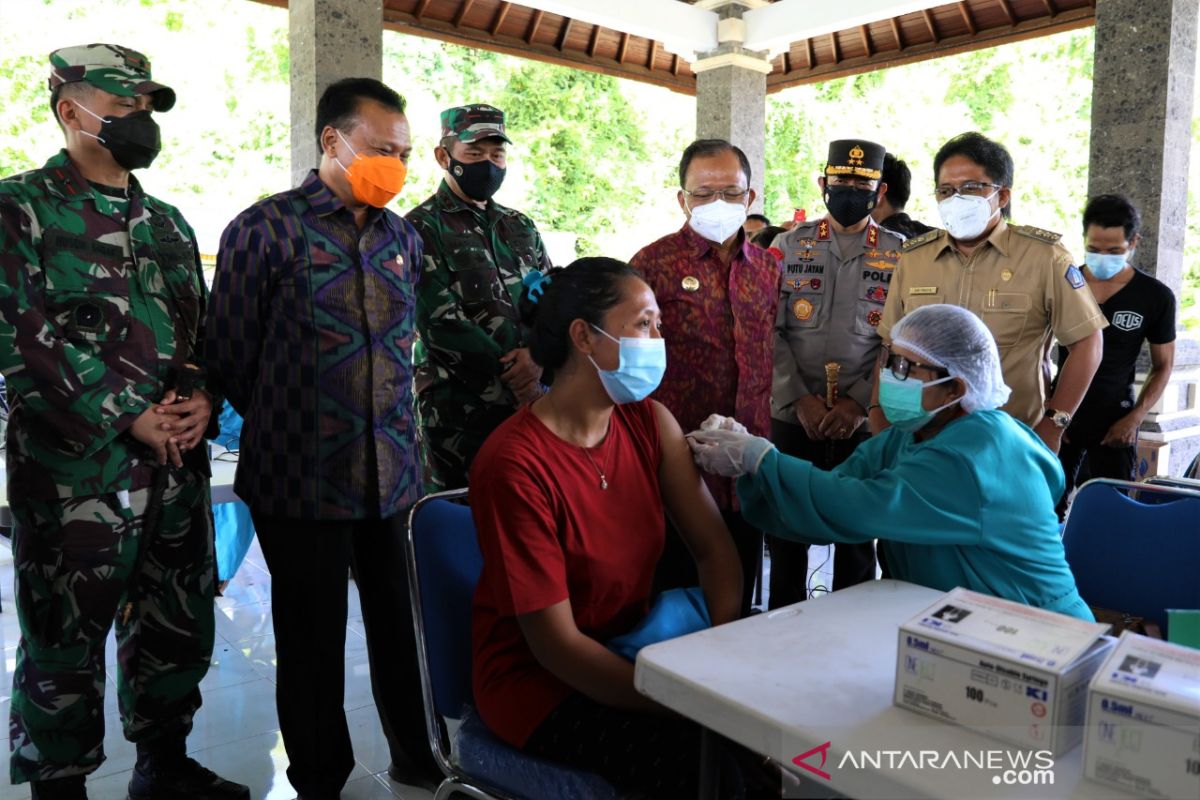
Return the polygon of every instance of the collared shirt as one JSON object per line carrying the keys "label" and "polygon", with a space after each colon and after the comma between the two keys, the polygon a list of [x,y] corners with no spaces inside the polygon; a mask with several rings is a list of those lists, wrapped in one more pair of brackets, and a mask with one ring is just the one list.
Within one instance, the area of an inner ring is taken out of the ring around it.
{"label": "collared shirt", "polygon": [[210,374],[219,375],[232,406],[245,418],[234,490],[251,508],[265,514],[302,519],[356,519],[392,516],[412,505],[420,495],[420,477],[413,420],[411,355],[414,323],[414,291],[422,255],[420,239],[409,224],[389,210],[372,210],[360,231],[351,213],[313,170],[300,187],[257,202],[232,221],[222,236],[207,331]]}
{"label": "collared shirt", "polygon": [[[641,249],[629,263],[641,272],[655,294],[660,310],[667,351],[667,371],[654,397],[671,411],[685,432],[694,430],[712,413],[734,417],[756,435],[769,436],[774,310],[769,300],[778,294],[780,270],[777,259],[739,233],[741,243],[729,265],[722,263],[716,245],[700,236],[687,223],[679,230]],[[734,508],[735,499],[730,480],[705,476],[711,492],[721,509]]]}
{"label": "collared shirt", "polygon": [[459,199],[443,181],[436,193],[406,215],[422,238],[425,258],[417,303],[418,344],[415,357],[420,424],[424,427],[474,430],[477,425],[486,425],[488,434],[497,422],[497,410],[501,419],[516,408],[515,398],[501,379],[500,356],[526,345],[519,322],[518,305],[523,288],[522,279],[534,269],[546,271],[551,266],[535,224],[526,216],[490,200],[483,209]]}
{"label": "collared shirt", "polygon": [[4,373],[11,410],[7,451],[10,497],[47,499],[104,494],[150,486],[156,466],[148,450],[128,432],[137,417],[162,398],[173,371],[185,363],[201,361],[199,345],[206,292],[193,231],[177,209],[144,193],[138,181],[131,176],[126,199],[115,200],[88,184],[64,149],[38,169],[0,181],[0,369]]}
{"label": "collared shirt", "polygon": [[944,230],[936,229],[906,242],[878,330],[888,340],[893,327],[905,314],[922,305],[941,303],[955,304],[977,313],[992,333],[998,345],[1004,379],[1013,392],[1003,409],[1033,428],[1042,419],[1049,379],[1048,358],[1051,335],[1066,347],[1106,327],[1107,322],[1069,253],[1059,242],[1059,235],[1027,226],[1009,225],[1002,219],[984,242],[965,258]]}
{"label": "collared shirt", "polygon": [[775,239],[774,247],[783,253],[784,270],[776,328],[772,412],[776,419],[797,425],[795,402],[805,395],[827,396],[827,363],[838,363],[837,394],[850,397],[866,410],[870,404],[873,385],[873,370],[882,341],[877,332],[903,238],[871,221],[859,234],[836,234],[828,217],[800,224]]}

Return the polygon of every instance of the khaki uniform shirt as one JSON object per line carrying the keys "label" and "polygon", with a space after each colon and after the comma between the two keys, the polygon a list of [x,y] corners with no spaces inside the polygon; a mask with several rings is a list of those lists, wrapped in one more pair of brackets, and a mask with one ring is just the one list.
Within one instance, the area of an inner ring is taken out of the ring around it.
{"label": "khaki uniform shirt", "polygon": [[873,370],[882,341],[877,331],[895,266],[899,258],[903,237],[876,224],[873,219],[846,250],[826,218],[801,224],[774,239],[774,247],[783,253],[784,272],[777,314],[771,411],[773,418],[796,424],[795,401],[808,394],[826,396],[826,363],[839,363],[838,393],[856,400],[865,410],[869,406],[873,388]]}
{"label": "khaki uniform shirt", "polygon": [[1062,346],[1072,345],[1108,324],[1066,248],[1059,241],[1061,235],[1028,226],[1008,225],[1003,219],[969,258],[964,257],[944,230],[936,229],[905,242],[878,331],[889,342],[893,326],[910,311],[925,304],[946,303],[968,308],[982,319],[996,338],[1005,381],[1013,392],[1004,410],[1033,428],[1043,417],[1049,379],[1048,354],[1052,335]]}

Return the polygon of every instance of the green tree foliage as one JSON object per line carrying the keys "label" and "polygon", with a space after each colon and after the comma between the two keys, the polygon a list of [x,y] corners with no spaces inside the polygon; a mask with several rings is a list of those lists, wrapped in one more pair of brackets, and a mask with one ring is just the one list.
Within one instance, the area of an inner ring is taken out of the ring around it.
{"label": "green tree foliage", "polygon": [[530,62],[509,75],[506,87],[497,102],[506,111],[513,136],[522,141],[539,175],[530,190],[530,199],[539,219],[551,229],[578,233],[577,253],[595,253],[595,234],[615,231],[618,225],[631,219],[643,190],[632,177],[648,158],[643,132],[644,123],[625,100],[616,79],[609,76]]}
{"label": "green tree foliage", "polygon": [[946,104],[963,103],[969,109],[972,121],[977,129],[984,131],[992,129],[994,117],[1007,113],[1013,104],[1012,77],[1008,62],[997,58],[1001,51],[992,49],[969,53],[961,57],[960,68],[951,76],[945,99]]}

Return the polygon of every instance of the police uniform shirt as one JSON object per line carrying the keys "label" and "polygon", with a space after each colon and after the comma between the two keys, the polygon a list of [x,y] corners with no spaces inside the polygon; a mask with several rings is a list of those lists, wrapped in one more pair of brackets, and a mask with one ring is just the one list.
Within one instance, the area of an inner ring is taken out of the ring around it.
{"label": "police uniform shirt", "polygon": [[844,237],[833,233],[828,217],[800,225],[775,239],[773,246],[783,253],[784,272],[777,315],[772,396],[772,418],[795,423],[794,403],[806,394],[826,395],[826,362],[837,362],[841,367],[838,386],[840,395],[851,397],[866,410],[871,400],[874,363],[882,341],[878,332],[894,268],[899,260],[903,237],[872,222],[855,237],[853,247],[843,247]]}
{"label": "police uniform shirt", "polygon": [[1005,382],[1013,392],[1003,410],[1032,427],[1043,419],[1048,380],[1048,355],[1051,335],[1066,347],[1107,326],[1106,320],[1058,234],[1027,226],[1008,225],[1003,219],[969,258],[963,256],[943,229],[934,230],[906,242],[878,331],[887,340],[894,325],[911,310],[927,304],[946,303],[965,307],[981,317],[997,341]]}

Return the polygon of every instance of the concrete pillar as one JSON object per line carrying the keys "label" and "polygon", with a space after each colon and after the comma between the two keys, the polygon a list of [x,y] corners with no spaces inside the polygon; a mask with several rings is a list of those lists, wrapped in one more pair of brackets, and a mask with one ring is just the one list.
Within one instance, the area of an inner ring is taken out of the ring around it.
{"label": "concrete pillar", "polygon": [[1196,58],[1198,0],[1098,0],[1096,11],[1095,58],[1088,196],[1116,191],[1129,195],[1143,216],[1142,242],[1138,250],[1137,265],[1179,293],[1181,289]]}
{"label": "concrete pillar", "polygon": [[697,76],[697,119],[696,138],[715,138],[728,140],[746,153],[751,165],[751,184],[758,196],[751,211],[760,213],[763,203],[763,183],[765,167],[765,119],[766,75],[761,70],[736,63],[726,63],[706,68],[704,62],[717,59],[706,59],[693,65],[693,69],[699,70]]}
{"label": "concrete pillar", "polygon": [[745,35],[745,26],[741,18],[742,12],[764,4],[759,0],[702,0],[698,5],[718,13],[718,49],[701,55],[691,66],[697,77],[696,107],[697,113],[696,138],[715,138],[728,140],[745,152],[751,164],[751,186],[758,196],[750,212],[762,212],[765,164],[766,76],[773,68],[767,53],[744,50],[740,45]]}
{"label": "concrete pillar", "polygon": [[[1129,196],[1142,214],[1142,240],[1134,263],[1166,284],[1181,299],[1195,72],[1199,0],[1097,0],[1096,11],[1095,58],[1088,196],[1119,191]],[[1176,362],[1171,383],[1158,406],[1148,415],[1139,435],[1145,473],[1179,475],[1200,450],[1200,342],[1181,333],[1176,345]],[[1144,355],[1138,378],[1143,379],[1148,360]]]}
{"label": "concrete pillar", "polygon": [[289,0],[291,159],[292,185],[299,185],[310,170],[319,165],[320,156],[315,129],[317,103],[324,89],[335,81],[350,77],[382,78],[382,0]]}

